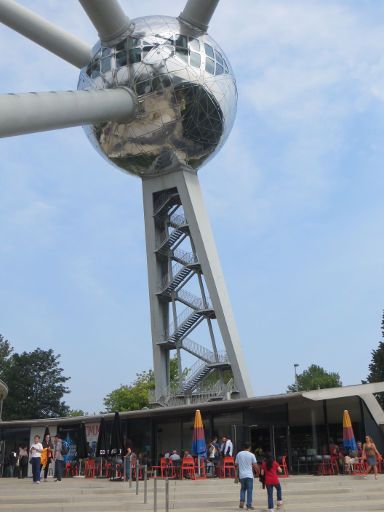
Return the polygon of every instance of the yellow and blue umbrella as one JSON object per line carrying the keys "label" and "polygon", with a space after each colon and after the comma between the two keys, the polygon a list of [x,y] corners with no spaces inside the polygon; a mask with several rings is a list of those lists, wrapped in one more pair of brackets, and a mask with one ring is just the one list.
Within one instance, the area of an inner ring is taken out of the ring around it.
{"label": "yellow and blue umbrella", "polygon": [[344,410],[343,417],[343,445],[346,451],[357,451],[357,447],[355,439],[352,425],[350,417],[348,410]]}
{"label": "yellow and blue umbrella", "polygon": [[196,410],[195,415],[192,442],[192,449],[191,451],[193,455],[197,455],[199,458],[206,455],[206,446],[204,429],[201,415],[200,410]]}

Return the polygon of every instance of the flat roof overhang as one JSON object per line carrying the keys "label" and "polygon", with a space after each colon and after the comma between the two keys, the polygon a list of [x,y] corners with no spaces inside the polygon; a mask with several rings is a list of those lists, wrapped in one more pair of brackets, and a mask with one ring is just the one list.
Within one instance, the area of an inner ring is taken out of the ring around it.
{"label": "flat roof overhang", "polygon": [[[339,399],[344,397],[359,396],[364,400],[378,425],[384,425],[384,413],[373,394],[375,393],[384,392],[384,382],[379,383],[355,385],[304,392],[290,393],[221,401],[171,407],[145,408],[138,411],[120,412],[121,419],[167,418],[171,417],[176,418],[189,415],[193,416],[195,410],[199,409],[202,413],[229,412],[237,409],[274,406],[294,401],[302,403],[303,407],[310,406],[311,401]],[[88,416],[64,417],[25,420],[3,421],[0,427],[23,427],[36,426],[63,425],[83,422],[88,423],[98,423],[102,418],[113,421],[114,413]]]}

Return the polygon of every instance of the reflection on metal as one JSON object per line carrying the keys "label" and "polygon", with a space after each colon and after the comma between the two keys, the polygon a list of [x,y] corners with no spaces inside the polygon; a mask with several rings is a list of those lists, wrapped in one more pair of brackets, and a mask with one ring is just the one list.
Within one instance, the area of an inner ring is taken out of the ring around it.
{"label": "reflection on metal", "polygon": [[173,18],[162,16],[152,16],[133,20],[134,28],[132,35],[122,40],[112,48],[96,45],[91,63],[81,71],[78,87],[82,89],[94,88],[99,89],[126,86],[136,92],[139,104],[139,110],[135,120],[129,123],[112,122],[99,124],[85,128],[92,143],[109,159],[116,165],[126,171],[144,177],[175,170],[177,166],[188,165],[196,170],[209,160],[223,145],[232,127],[236,111],[237,95],[235,82],[230,66],[220,47],[207,35]]}

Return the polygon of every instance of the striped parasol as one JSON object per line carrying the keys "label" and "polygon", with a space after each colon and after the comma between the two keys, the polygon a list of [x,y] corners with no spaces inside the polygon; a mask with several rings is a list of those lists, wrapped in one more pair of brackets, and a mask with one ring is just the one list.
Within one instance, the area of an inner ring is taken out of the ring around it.
{"label": "striped parasol", "polygon": [[352,425],[350,417],[348,410],[344,410],[343,417],[343,444],[344,448],[347,452],[350,451],[357,451],[357,447],[355,439]]}
{"label": "striped parasol", "polygon": [[201,415],[200,410],[196,410],[194,423],[192,443],[192,451],[191,449],[193,455],[197,455],[198,457],[205,456],[206,452],[206,446],[204,429]]}

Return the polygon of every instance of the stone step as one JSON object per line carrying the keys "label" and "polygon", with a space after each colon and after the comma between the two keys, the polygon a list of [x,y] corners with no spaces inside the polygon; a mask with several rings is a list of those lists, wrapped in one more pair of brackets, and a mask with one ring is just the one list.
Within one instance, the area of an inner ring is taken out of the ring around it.
{"label": "stone step", "polygon": [[[0,479],[0,512],[22,512],[33,511],[56,512],[110,512],[118,511],[137,512],[153,510],[153,481],[148,481],[148,504],[143,505],[143,482],[139,486],[139,497],[135,493],[135,482],[130,489],[127,482],[111,482],[105,479],[86,479],[68,478],[59,483],[51,481],[37,485],[32,484],[31,480]],[[284,505],[283,512],[367,512],[384,510],[384,494],[382,490],[384,475],[379,475],[379,481],[358,479],[351,477],[292,477],[282,480]],[[219,480],[215,479],[195,481],[169,481],[170,501],[170,510],[177,512],[199,512],[207,510],[224,512],[238,510],[239,485],[234,485],[233,479]],[[256,481],[254,497],[255,511],[266,511],[267,499],[266,491],[261,489]],[[164,511],[164,492],[165,482],[159,479],[157,483],[158,489],[158,512]]]}

